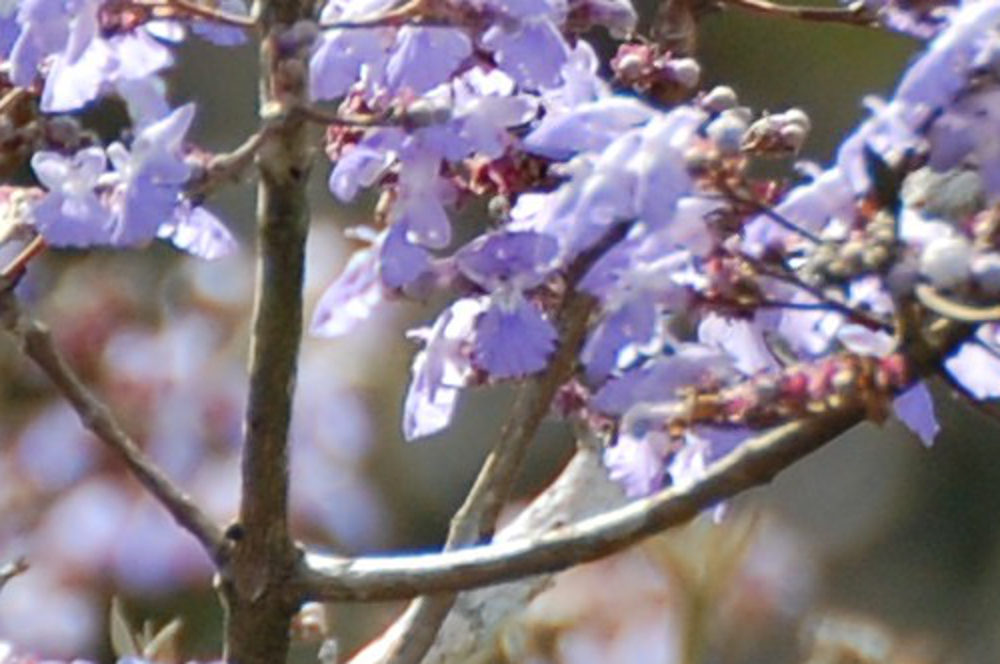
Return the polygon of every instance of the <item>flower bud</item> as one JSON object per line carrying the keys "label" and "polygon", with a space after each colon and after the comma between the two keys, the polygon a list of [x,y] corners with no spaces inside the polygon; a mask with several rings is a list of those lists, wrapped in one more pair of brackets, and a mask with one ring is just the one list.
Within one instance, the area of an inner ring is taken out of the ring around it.
{"label": "flower bud", "polygon": [[671,59],[665,66],[664,69],[672,80],[687,88],[694,88],[700,79],[701,69],[697,62],[691,58]]}
{"label": "flower bud", "polygon": [[724,154],[735,154],[740,151],[744,136],[748,128],[748,124],[742,114],[737,112],[738,109],[731,109],[721,113],[718,117],[709,124],[706,130],[707,135],[717,146],[720,152]]}
{"label": "flower bud", "polygon": [[701,106],[710,112],[717,113],[736,107],[738,103],[738,98],[736,93],[730,86],[716,86],[701,98]]}
{"label": "flower bud", "polygon": [[959,286],[969,278],[972,253],[972,245],[965,237],[957,235],[950,235],[937,238],[927,244],[920,257],[920,273],[936,287],[942,289],[950,289]]}

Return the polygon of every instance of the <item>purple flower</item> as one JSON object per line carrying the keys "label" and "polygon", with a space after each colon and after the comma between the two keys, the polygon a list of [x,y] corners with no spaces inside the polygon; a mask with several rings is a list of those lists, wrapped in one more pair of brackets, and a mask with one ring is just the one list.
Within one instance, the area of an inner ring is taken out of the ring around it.
{"label": "purple flower", "polygon": [[908,70],[898,85],[895,95],[896,99],[912,104],[919,104],[931,109],[943,107],[950,103],[961,88],[966,84],[969,67],[974,61],[984,39],[1000,18],[1000,5],[987,1],[982,2],[966,1],[952,16],[947,28],[931,43],[930,47]]}
{"label": "purple flower", "polygon": [[[12,82],[16,85],[25,87],[31,84],[44,57],[64,48],[69,38],[72,16],[64,0],[24,0],[18,8],[17,21],[20,27],[20,33],[10,52]],[[92,1],[93,11],[96,11],[96,4]]]}
{"label": "purple flower", "polygon": [[369,247],[355,252],[339,277],[322,295],[316,307],[310,327],[310,334],[327,337],[337,337],[346,334],[370,317],[375,307],[383,301],[383,291],[379,276],[379,243],[375,242]]}
{"label": "purple flower", "polygon": [[464,275],[491,293],[486,310],[476,323],[473,355],[477,365],[497,379],[526,375],[542,369],[555,346],[557,334],[552,325],[535,306],[525,299],[522,291],[539,285],[551,270],[558,251],[558,245],[554,239],[542,234],[527,232],[490,234],[463,248],[456,256],[456,265]]}
{"label": "purple flower", "polygon": [[80,247],[106,243],[110,240],[112,232],[112,220],[109,210],[104,207],[95,192],[100,177],[106,169],[107,161],[103,149],[94,147],[81,150],[71,159],[54,152],[37,152],[32,158],[31,163],[36,176],[48,192],[32,209],[32,221],[48,243],[53,246]]}
{"label": "purple flower", "polygon": [[744,428],[727,428],[707,426],[695,426],[684,432],[684,446],[671,457],[668,470],[673,485],[681,488],[689,486],[701,480],[711,464],[729,454],[751,436],[752,432]]}
{"label": "purple flower", "polygon": [[606,254],[588,273],[581,284],[582,289],[599,297],[605,314],[592,331],[583,349],[581,358],[587,370],[587,377],[594,382],[602,381],[613,371],[632,363],[639,356],[659,353],[663,343],[657,324],[668,311],[680,309],[688,299],[688,289],[677,279],[691,267],[691,257],[687,252],[653,249],[656,243],[648,237],[624,240]]}
{"label": "purple flower", "polygon": [[433,434],[445,428],[450,423],[459,392],[465,385],[471,373],[472,368],[467,348],[475,322],[484,309],[482,299],[466,299],[458,300],[440,314],[432,327],[410,331],[409,337],[423,341],[425,347],[415,356],[412,367],[412,377],[404,405],[403,428],[405,438],[409,440]]}
{"label": "purple flower", "polygon": [[391,222],[405,229],[407,239],[414,244],[435,249],[445,248],[451,241],[451,224],[444,207],[454,194],[453,188],[439,175],[441,160],[432,153],[423,151],[419,143],[413,142],[401,157],[401,168],[397,199],[392,206]]}
{"label": "purple flower", "polygon": [[684,194],[689,193],[692,187],[692,181],[685,166],[685,152],[694,136],[695,129],[707,118],[703,111],[683,106],[651,121],[642,131],[642,144],[639,150],[627,164],[628,169],[636,173],[636,207],[639,218],[654,225],[667,223],[672,218],[675,204]]}
{"label": "purple flower", "polygon": [[372,29],[339,30],[327,31],[320,39],[310,61],[310,94],[313,99],[320,100],[336,99],[345,95],[358,79],[363,67],[376,71],[383,69],[386,58],[382,42],[384,30]]}
{"label": "purple flower", "polygon": [[125,102],[134,127],[140,130],[153,123],[167,116],[170,112],[165,93],[165,85],[162,79],[156,76],[148,76],[140,78],[124,79],[117,82],[115,87],[118,94]]}
{"label": "purple flower", "polygon": [[154,39],[144,27],[105,38],[100,34],[98,16],[103,0],[81,0],[66,3],[61,0],[30,0],[22,6],[18,16],[22,31],[11,52],[13,80],[19,85],[28,85],[35,78],[38,68],[47,57],[51,59],[41,100],[41,110],[48,112],[63,112],[77,109],[94,100],[106,86],[128,79],[138,79],[151,76],[173,63],[172,56],[166,47]]}
{"label": "purple flower", "polygon": [[637,297],[628,300],[616,309],[608,312],[590,334],[581,353],[581,360],[586,368],[588,379],[594,382],[602,381],[622,363],[618,360],[628,348],[636,346],[641,346],[651,340],[656,330],[657,310],[649,298]]}
{"label": "purple flower", "polygon": [[519,291],[499,291],[489,298],[489,305],[476,322],[473,355],[476,364],[495,378],[512,378],[526,375],[539,371],[545,367],[556,345],[557,333],[553,326],[536,306],[526,301]]}
{"label": "purple flower", "polygon": [[555,24],[547,18],[538,18],[517,23],[497,22],[483,36],[481,41],[484,48],[492,52],[498,65],[524,89],[531,90],[557,86],[560,82],[561,71],[569,56],[569,49]]}
{"label": "purple flower", "polygon": [[[839,168],[834,167],[823,172],[814,179],[791,190],[775,208],[777,214],[808,232],[817,233],[833,218],[849,218],[854,214],[855,198],[850,182]],[[760,215],[752,220],[744,229],[744,250],[758,257],[767,247],[780,247],[787,243],[801,241],[801,237],[793,231],[779,224],[766,215]]]}
{"label": "purple flower", "polygon": [[1000,397],[1000,357],[995,350],[987,347],[976,341],[971,341],[962,345],[957,352],[947,359],[944,364],[946,369],[957,382],[975,398],[981,400],[996,398]]}
{"label": "purple flower", "polygon": [[718,348],[729,355],[738,371],[748,375],[779,368],[764,339],[762,328],[753,321],[745,319],[727,318],[710,312],[702,320],[698,328],[698,340],[704,345]]}
{"label": "purple flower", "polygon": [[512,213],[512,228],[536,230],[558,238],[563,245],[563,260],[568,261],[606,235],[610,226],[618,222],[634,220],[634,244],[643,245],[642,234],[647,232],[649,245],[656,244],[655,252],[661,255],[683,241],[692,240],[697,244],[699,234],[706,234],[703,220],[690,215],[675,217],[678,203],[694,186],[686,170],[684,154],[705,114],[697,109],[681,107],[667,114],[656,115],[644,125],[623,129],[595,154],[588,152],[578,154],[561,169],[567,178],[556,190],[546,195],[521,196]]}
{"label": "purple flower", "polygon": [[396,129],[370,131],[362,140],[343,155],[337,162],[331,173],[328,184],[331,192],[344,202],[352,201],[361,187],[369,187],[373,185],[394,160],[394,153],[400,149],[405,139],[403,133]]}
{"label": "purple flower", "polygon": [[996,137],[1000,129],[1000,93],[993,88],[964,97],[936,120],[929,134],[930,145],[930,166],[939,171],[970,165],[978,167],[985,193],[992,203],[1000,198],[1000,140]]}
{"label": "purple flower", "polygon": [[[344,96],[362,74],[368,80],[381,80],[386,61],[386,51],[393,41],[393,32],[390,28],[368,29],[326,30],[318,39],[310,59],[310,94],[314,100],[336,99]],[[335,1],[326,3],[321,14],[321,20],[325,22],[366,18],[378,15],[392,6],[394,0],[367,0],[362,2],[351,2]]]}
{"label": "purple flower", "polygon": [[115,194],[116,225],[111,242],[118,246],[137,246],[152,240],[156,235],[161,224],[173,218],[183,186],[189,177],[190,168],[183,158],[182,143],[194,116],[194,104],[188,104],[177,109],[164,118],[143,128],[136,137],[130,150],[118,142],[108,147],[108,154],[117,173],[118,183]]}
{"label": "purple flower", "polygon": [[204,207],[191,205],[190,202],[184,201],[175,208],[172,220],[161,224],[157,230],[157,237],[169,241],[177,248],[199,258],[213,260],[227,256],[236,251],[237,247],[236,240],[221,221]]}
{"label": "purple flower", "polygon": [[562,113],[550,111],[523,141],[525,149],[541,155],[556,159],[565,159],[579,152],[603,150],[616,138],[630,129],[643,125],[653,118],[656,111],[632,97],[609,96],[598,100],[575,104]]}
{"label": "purple flower", "polygon": [[921,381],[897,397],[893,402],[893,410],[899,420],[918,436],[924,445],[928,448],[932,445],[940,427],[935,416],[933,400],[925,382]]}
{"label": "purple flower", "polygon": [[452,120],[442,129],[460,140],[454,142],[451,148],[444,152],[450,160],[459,160],[476,153],[491,159],[500,157],[509,146],[515,142],[509,134],[508,128],[527,123],[538,114],[537,102],[532,97],[516,93],[513,81],[500,70],[485,72],[477,68],[469,71],[453,81],[451,92],[453,101]]}
{"label": "purple flower", "polygon": [[734,371],[731,360],[717,350],[696,344],[685,344],[677,347],[672,354],[659,356],[608,381],[591,399],[591,406],[601,412],[612,415],[623,415],[636,404],[662,403],[672,401],[680,387],[716,382],[733,375]]}
{"label": "purple flower", "polygon": [[620,434],[614,445],[606,449],[604,455],[604,462],[608,469],[610,478],[622,485],[628,497],[633,498],[649,495],[662,488],[666,474],[665,462],[669,448],[669,438],[665,433],[658,431],[650,431],[639,437],[630,432]]}
{"label": "purple flower", "polygon": [[408,292],[412,289],[417,289],[421,281],[432,276],[431,256],[425,249],[409,242],[406,238],[406,234],[400,226],[393,226],[387,231],[379,253],[379,275],[385,288],[398,292]]}
{"label": "purple flower", "polygon": [[558,243],[550,236],[532,232],[506,232],[487,235],[475,240],[457,253],[455,257],[457,267],[464,275],[488,291],[509,287],[520,290],[532,288],[540,284],[551,271],[558,252]]}
{"label": "purple flower", "polygon": [[386,67],[386,81],[391,92],[396,93],[405,90],[418,94],[422,94],[443,83],[472,52],[472,41],[461,31],[451,28],[408,26],[401,28],[397,36],[395,49],[389,57]]}

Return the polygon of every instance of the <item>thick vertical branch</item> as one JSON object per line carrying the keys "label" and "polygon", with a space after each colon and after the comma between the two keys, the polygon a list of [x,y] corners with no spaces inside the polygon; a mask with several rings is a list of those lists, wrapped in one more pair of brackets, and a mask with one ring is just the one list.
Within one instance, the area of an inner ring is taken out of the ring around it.
{"label": "thick vertical branch", "polygon": [[288,436],[302,323],[302,293],[305,247],[309,217],[306,189],[311,162],[305,122],[284,111],[305,99],[306,66],[300,52],[283,52],[279,36],[295,22],[310,15],[312,8],[309,0],[262,1],[256,8],[265,34],[261,54],[261,109],[271,123],[257,154],[260,179],[258,194],[258,255],[254,312],[250,354],[250,382],[245,424],[239,523],[229,532],[234,541],[230,562],[222,571],[222,594],[227,613],[225,660],[240,664],[284,663],[288,653],[290,623],[299,601],[286,590],[298,557],[288,530],[289,463]]}

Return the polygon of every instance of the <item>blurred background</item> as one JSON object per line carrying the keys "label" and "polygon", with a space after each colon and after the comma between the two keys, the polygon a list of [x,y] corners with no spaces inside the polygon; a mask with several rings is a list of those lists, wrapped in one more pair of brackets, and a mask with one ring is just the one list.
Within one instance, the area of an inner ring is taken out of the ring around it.
{"label": "blurred background", "polygon": [[[1000,662],[1000,433],[996,422],[937,384],[937,408],[944,432],[930,451],[895,423],[862,426],[786,472],[771,486],[735,500],[721,524],[704,518],[619,556],[568,572],[504,630],[494,660],[517,662]],[[24,554],[32,567],[0,592],[0,638],[43,656],[110,658],[106,623],[111,596],[118,596],[134,625],[182,617],[181,647],[186,658],[209,658],[219,652],[221,615],[201,552],[81,428],[72,413],[4,339],[0,356],[0,561]],[[74,364],[155,458],[221,522],[234,516],[252,277],[253,189],[249,184],[214,197],[210,204],[241,240],[241,252],[213,263],[199,262],[160,246],[138,253],[50,254],[33,266],[21,290],[31,309],[49,323]],[[294,426],[293,498],[296,534],[310,544],[349,554],[436,548],[507,413],[511,394],[505,387],[470,391],[463,396],[456,422],[443,434],[405,445],[400,434],[401,405],[414,348],[401,332],[431,320],[440,303],[386,307],[358,334],[346,339],[304,341]],[[824,164],[862,113],[862,97],[889,93],[917,44],[876,30],[794,22],[726,12],[704,18],[697,52],[706,85],[730,84],[755,111],[803,107],[815,128],[803,156]],[[170,83],[174,102],[198,100],[195,139],[211,151],[232,148],[255,128],[255,49],[220,50],[192,41],[181,50]],[[314,175],[314,218],[309,255],[308,298],[313,304],[354,249],[341,232],[372,217],[373,196],[349,208],[337,207],[325,188],[329,165],[321,160]],[[534,444],[518,491],[525,501],[546,485],[574,450],[568,427],[552,421]],[[331,606],[326,617],[346,654],[370,640],[401,608],[394,605]],[[111,137],[118,114],[97,108],[86,121]],[[295,648],[300,661],[315,661],[315,644]]]}

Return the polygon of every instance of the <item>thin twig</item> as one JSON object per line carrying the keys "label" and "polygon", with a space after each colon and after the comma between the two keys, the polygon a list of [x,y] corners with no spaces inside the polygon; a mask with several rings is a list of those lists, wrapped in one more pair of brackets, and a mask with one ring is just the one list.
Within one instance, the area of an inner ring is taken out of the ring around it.
{"label": "thin twig", "polygon": [[8,283],[17,279],[24,271],[31,260],[45,251],[47,244],[42,236],[38,235],[32,239],[18,255],[0,271],[0,283]]}
{"label": "thin twig", "polygon": [[828,22],[870,27],[877,25],[875,17],[868,11],[863,2],[857,2],[845,7],[818,7],[782,5],[762,0],[721,0],[726,4],[750,12],[769,16],[789,18],[819,22]]}
{"label": "thin twig", "polygon": [[249,136],[245,141],[230,152],[217,154],[209,160],[202,176],[188,183],[186,190],[187,195],[193,197],[206,197],[225,183],[237,181],[252,164],[267,134],[270,130],[271,125],[265,125],[263,128]]}
{"label": "thin twig", "polygon": [[871,329],[878,329],[892,333],[894,329],[891,323],[862,310],[853,307],[842,301],[830,296],[821,289],[804,281],[792,270],[784,266],[779,270],[772,269],[769,265],[758,259],[742,252],[739,257],[748,263],[763,276],[772,278],[802,290],[832,310],[842,314],[849,319]]}
{"label": "thin twig", "polygon": [[729,200],[749,206],[755,211],[764,215],[787,230],[798,235],[813,244],[818,245],[824,243],[821,237],[800,226],[777,211],[771,206],[751,196],[745,196],[727,186],[720,186],[722,193]]}
{"label": "thin twig", "polygon": [[252,17],[228,12],[202,4],[194,0],[132,0],[134,5],[155,9],[174,9],[194,17],[245,29],[252,29],[258,26],[256,19]]}
{"label": "thin twig", "polygon": [[410,0],[401,5],[376,15],[354,19],[321,22],[319,26],[322,29],[362,29],[384,27],[397,27],[405,24],[416,23],[423,25],[435,24],[450,25],[450,22],[446,22],[426,16],[428,5],[427,0]]}
{"label": "thin twig", "polygon": [[413,15],[393,15],[391,16],[381,16],[351,20],[333,21],[320,24],[321,29],[326,30],[368,29],[388,27],[399,27],[410,25],[424,27],[455,27],[455,21],[442,17],[425,17]]}
{"label": "thin twig", "polygon": [[141,485],[168,510],[177,522],[197,539],[213,561],[218,561],[224,552],[224,539],[222,531],[198,506],[194,501],[169,479],[163,471],[139,449],[135,443],[123,430],[106,404],[101,401],[83,384],[56,347],[51,334],[47,327],[23,313],[12,293],[8,290],[0,296],[0,315],[4,327],[15,339],[23,351],[50,380],[77,413],[85,427],[118,456]]}
{"label": "thin twig", "polygon": [[[487,458],[463,504],[452,520],[444,550],[452,551],[491,539],[501,510],[510,498],[513,486],[527,450],[559,389],[575,373],[579,352],[584,342],[588,321],[596,303],[590,295],[576,290],[576,286],[593,264],[624,236],[629,225],[623,223],[613,229],[593,247],[579,256],[567,270],[567,293],[557,316],[560,326],[560,344],[545,371],[527,382],[518,392],[511,412],[497,442]],[[381,661],[385,664],[418,664],[433,644],[436,636],[457,598],[454,593],[415,599],[392,628],[393,642]]]}
{"label": "thin twig", "polygon": [[320,124],[364,128],[370,128],[392,126],[398,126],[402,123],[395,120],[388,114],[383,113],[377,114],[345,116],[335,112],[330,112],[309,104],[301,104],[289,109],[289,115],[298,115],[311,122]]}
{"label": "thin twig", "polygon": [[0,590],[2,590],[10,580],[24,573],[29,569],[29,565],[25,557],[19,557],[0,566]]}
{"label": "thin twig", "polygon": [[971,323],[986,323],[1000,321],[1000,304],[986,307],[979,307],[962,303],[952,299],[941,293],[929,284],[921,283],[914,288],[914,294],[919,302],[928,309],[946,318],[960,322]]}

